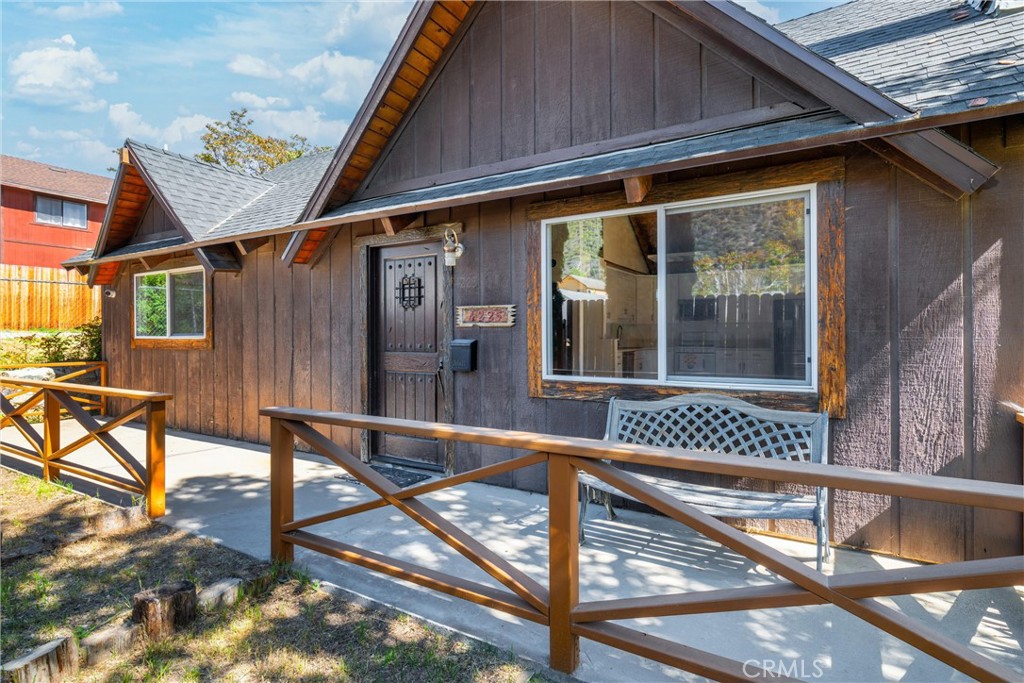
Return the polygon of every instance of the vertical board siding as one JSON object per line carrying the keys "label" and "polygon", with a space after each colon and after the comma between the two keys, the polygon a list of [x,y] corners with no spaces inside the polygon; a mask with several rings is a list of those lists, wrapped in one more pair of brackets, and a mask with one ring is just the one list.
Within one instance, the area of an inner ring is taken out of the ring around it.
{"label": "vertical board siding", "polygon": [[[1014,415],[1024,404],[1024,241],[1024,195],[1021,191],[1024,166],[1024,121],[1018,117],[1014,120],[991,121],[976,125],[969,142],[981,154],[1001,161],[1000,180],[970,199],[970,219],[972,238],[969,262],[973,300],[972,340],[973,352],[973,442],[974,458],[972,476],[978,479],[1012,483],[1022,483],[1021,428]],[[1021,514],[975,509],[973,513],[973,556],[977,558],[1011,555],[1019,552],[1022,523]],[[1006,144],[1014,139],[1015,130],[1017,145],[1008,149]]]}
{"label": "vertical board siding", "polygon": [[502,31],[502,101],[505,105],[502,109],[505,118],[502,127],[502,159],[528,156],[534,153],[534,111],[535,35],[534,28],[536,4],[532,2],[500,3],[503,14]]}
{"label": "vertical board siding", "polygon": [[612,54],[611,74],[611,138],[618,137],[654,129],[655,60],[654,15],[646,9],[632,2],[612,3],[612,34],[611,43],[615,48]]}
{"label": "vertical board siding", "polygon": [[[964,429],[963,285],[961,261],[963,231],[959,208],[946,197],[901,172],[898,176],[896,190],[899,203],[899,255],[897,265],[900,274],[898,339],[900,358],[899,378],[900,466],[903,472],[965,476]],[[909,557],[955,557],[961,555],[965,541],[965,511],[963,507],[903,500],[900,507],[901,528],[934,526],[936,533],[901,534],[900,553]]]}
{"label": "vertical board siding", "polygon": [[570,147],[572,138],[571,114],[572,110],[571,91],[572,46],[565,33],[565,26],[571,25],[572,7],[569,2],[543,2],[537,6],[534,26],[536,59],[534,72],[535,104],[534,152],[539,153]]}
{"label": "vertical board siding", "polygon": [[[1021,483],[1020,426],[1014,422],[1012,405],[1024,402],[1024,273],[1023,199],[1018,190],[1024,178],[1024,146],[1006,147],[1001,122],[974,126],[970,143],[1002,167],[998,180],[957,205],[863,150],[850,148],[845,177],[848,347],[847,352],[848,417],[833,422],[832,462],[843,465]],[[367,221],[343,228],[315,268],[287,268],[278,258],[286,240],[280,237],[244,259],[241,275],[214,275],[214,350],[130,349],[130,276],[119,279],[117,299],[103,299],[105,347],[112,386],[172,392],[168,426],[268,443],[268,426],[256,416],[257,407],[303,403],[320,409],[361,410],[360,312],[366,296],[359,283],[362,271],[354,238],[383,232],[380,225]],[[461,222],[466,251],[454,272],[454,305],[515,304],[520,318],[512,328],[458,328],[454,336],[479,339],[479,370],[454,375],[455,422],[590,437],[603,435],[607,405],[600,401],[531,399],[526,384],[527,347],[537,348],[526,332],[527,284],[539,245],[530,240],[526,212],[532,202],[578,196],[579,189],[428,212],[427,223]],[[1020,550],[1021,516],[837,491],[832,509],[835,541],[935,561],[1003,555]],[[509,451],[459,443],[455,469],[463,471],[513,456]],[[496,478],[494,482],[542,492],[546,486],[543,467]],[[352,452],[359,452],[359,433],[333,427],[329,435]],[[586,189],[606,192],[607,184]]]}
{"label": "vertical board siding", "polygon": [[736,112],[781,101],[778,93],[712,51],[636,2],[597,0],[588,2],[484,3],[460,40],[450,46],[451,56],[418,98],[408,122],[400,124],[381,159],[366,180],[358,196],[371,197],[445,181],[442,174],[479,168],[484,174],[492,164],[623,137]]}
{"label": "vertical board siding", "polygon": [[571,32],[567,38],[571,39],[573,61],[571,70],[572,124],[572,145],[578,145],[610,138],[610,116],[612,93],[610,86],[611,56],[611,42],[610,7],[608,3],[573,3]]}
{"label": "vertical board siding", "polygon": [[[846,420],[833,421],[833,461],[841,454],[856,454],[845,463],[881,470],[892,470],[890,417],[891,411],[890,357],[889,294],[889,168],[881,159],[865,151],[850,159],[847,164],[846,203],[847,288],[846,313],[848,342],[846,354],[848,410]],[[890,551],[893,538],[890,497],[835,490],[833,508],[844,512],[833,516],[832,537],[860,547]]]}
{"label": "vertical board siding", "polygon": [[73,271],[67,271],[62,268],[53,268],[0,264],[0,329],[8,330],[71,329],[92,320],[101,314],[102,288],[86,286],[86,278]]}
{"label": "vertical board siding", "polygon": [[[469,128],[470,162],[472,166],[486,165],[501,159],[502,94],[501,48],[502,44],[502,18],[501,3],[485,3],[477,16],[473,29],[467,36],[471,55],[470,66],[470,124]],[[452,131],[460,136],[464,131]],[[420,118],[418,111],[413,122]]]}

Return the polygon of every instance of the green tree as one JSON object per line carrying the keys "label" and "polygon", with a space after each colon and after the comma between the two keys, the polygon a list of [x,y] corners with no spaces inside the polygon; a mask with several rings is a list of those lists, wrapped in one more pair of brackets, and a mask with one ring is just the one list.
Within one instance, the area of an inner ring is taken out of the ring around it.
{"label": "green tree", "polygon": [[206,125],[207,132],[202,135],[204,151],[195,155],[196,160],[258,177],[278,165],[291,161],[305,154],[327,151],[333,148],[326,146],[312,146],[304,136],[296,134],[287,139],[260,135],[253,130],[253,119],[249,117],[245,108],[238,111],[231,111],[228,121],[218,121]]}

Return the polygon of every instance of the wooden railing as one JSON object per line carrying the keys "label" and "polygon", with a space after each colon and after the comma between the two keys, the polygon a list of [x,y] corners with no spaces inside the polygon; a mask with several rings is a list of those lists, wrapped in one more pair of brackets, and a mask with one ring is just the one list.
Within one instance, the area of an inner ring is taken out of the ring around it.
{"label": "wooden railing", "polygon": [[[70,361],[68,362],[20,364],[0,364],[0,373],[10,370],[38,368],[72,368],[70,372],[55,378],[54,382],[66,383],[77,378],[81,384],[81,378],[94,373],[98,374],[96,386],[106,387],[108,383],[108,365],[106,361]],[[18,402],[19,397],[34,393],[34,388],[27,386],[19,386],[20,380],[13,378],[3,378],[5,383],[7,397],[14,403]],[[95,409],[102,415],[106,415],[106,396],[75,395],[74,400],[86,409]],[[42,415],[42,408],[25,414],[26,417]]]}
{"label": "wooden railing", "polygon": [[[0,451],[41,464],[44,479],[48,481],[58,478],[63,471],[145,497],[147,516],[160,517],[165,513],[165,426],[166,405],[173,397],[169,394],[65,383],[3,378],[0,387],[29,388],[34,392],[16,407],[7,396],[0,395],[0,428],[12,426],[24,437],[30,447],[19,446],[4,439],[0,444]],[[94,440],[129,474],[128,478],[69,461],[67,457]],[[88,413],[72,394],[94,395],[102,400],[109,398],[125,399],[136,402],[129,409],[111,420],[102,423]],[[143,415],[146,421],[145,450],[145,466],[112,434],[113,430]],[[86,434],[65,446],[61,446],[62,410],[86,430]],[[41,402],[43,415],[42,434],[36,431],[25,415]]]}
{"label": "wooden railing", "polygon": [[[773,460],[613,443],[605,441],[278,407],[261,409],[262,416],[271,418],[271,553],[275,559],[291,562],[296,545],[544,625],[549,626],[551,667],[570,674],[579,664],[579,637],[584,637],[718,681],[746,681],[752,677],[778,679],[777,672],[755,671],[749,662],[739,662],[617,624],[615,620],[825,604],[835,605],[978,680],[1017,680],[1019,675],[924,623],[887,607],[871,598],[915,593],[1011,586],[1024,583],[1024,557],[989,559],[828,577],[739,530],[655,490],[604,460],[836,488],[1024,513],[1024,486]],[[668,516],[777,573],[789,583],[579,603],[578,470],[593,474]],[[547,588],[417,499],[421,495],[540,463],[547,463],[549,499],[549,583]],[[528,454],[439,480],[401,489],[315,429],[313,423],[527,450]],[[365,550],[303,530],[307,527],[391,505],[398,509],[507,587],[503,590]],[[310,517],[295,520],[293,454],[295,437],[376,492],[378,499]]]}

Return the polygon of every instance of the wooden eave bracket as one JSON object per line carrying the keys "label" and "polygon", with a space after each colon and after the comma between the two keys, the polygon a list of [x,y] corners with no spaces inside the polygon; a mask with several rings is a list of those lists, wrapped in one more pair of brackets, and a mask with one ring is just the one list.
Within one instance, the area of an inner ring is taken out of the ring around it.
{"label": "wooden eave bracket", "polygon": [[238,240],[234,242],[235,247],[241,256],[246,256],[254,252],[261,247],[269,242],[269,237],[262,237],[256,238],[242,240]]}
{"label": "wooden eave bracket", "polygon": [[139,259],[147,270],[151,270],[161,263],[171,258],[172,254],[158,254],[147,256],[141,256]]}
{"label": "wooden eave bracket", "polygon": [[645,198],[653,185],[653,175],[643,175],[623,179],[624,188],[627,202],[633,204],[642,202]]}
{"label": "wooden eave bracket", "polygon": [[380,220],[387,235],[393,236],[402,231],[408,229],[423,226],[423,212],[382,217]]}
{"label": "wooden eave bracket", "polygon": [[862,141],[863,145],[891,163],[927,184],[955,201],[978,190],[998,171],[999,167],[967,146],[938,130],[927,130]]}
{"label": "wooden eave bracket", "polygon": [[206,272],[211,275],[216,272],[241,272],[241,265],[235,252],[230,245],[223,244],[197,248],[193,251]]}

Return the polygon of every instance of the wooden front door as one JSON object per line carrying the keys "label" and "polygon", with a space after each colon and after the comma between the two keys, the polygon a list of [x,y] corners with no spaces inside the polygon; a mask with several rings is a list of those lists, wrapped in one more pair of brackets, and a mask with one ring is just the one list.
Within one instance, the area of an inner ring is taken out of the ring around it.
{"label": "wooden front door", "polygon": [[[443,280],[443,258],[440,242],[378,248],[375,255],[375,289],[373,298],[376,308],[371,356],[375,365],[371,399],[378,416],[438,422],[443,413],[442,362],[444,293]],[[444,445],[437,440],[378,433],[371,443],[372,454],[379,459],[393,459],[427,467],[444,469]]]}

